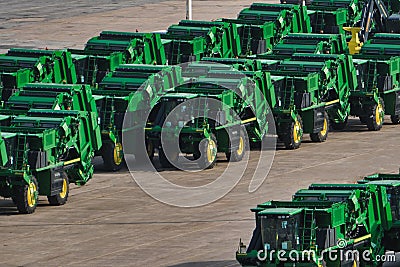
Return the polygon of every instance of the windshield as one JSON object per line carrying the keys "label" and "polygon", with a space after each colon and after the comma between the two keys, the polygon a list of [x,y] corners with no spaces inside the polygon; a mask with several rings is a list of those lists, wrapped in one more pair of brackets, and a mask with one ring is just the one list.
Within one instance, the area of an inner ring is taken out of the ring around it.
{"label": "windshield", "polygon": [[394,221],[400,220],[400,189],[398,188],[390,188],[392,189],[388,189],[388,198],[390,202],[392,213],[393,222]]}
{"label": "windshield", "polygon": [[274,215],[275,216],[270,215],[266,216],[261,216],[261,227],[262,237],[263,243],[268,250],[289,250],[298,249],[299,241],[299,227],[298,223],[299,219],[299,215],[293,216],[282,215],[278,216]]}

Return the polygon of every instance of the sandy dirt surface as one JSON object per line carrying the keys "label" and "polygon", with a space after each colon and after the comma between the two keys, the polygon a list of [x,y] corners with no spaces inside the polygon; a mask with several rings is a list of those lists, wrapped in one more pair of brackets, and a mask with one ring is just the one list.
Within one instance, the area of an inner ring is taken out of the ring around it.
{"label": "sandy dirt surface", "polygon": [[[88,39],[97,35],[103,30],[130,31],[147,31],[166,30],[168,26],[186,17],[185,1],[108,1],[104,0],[96,1],[58,1],[40,0],[35,2],[34,6],[29,2],[16,1],[0,11],[0,52],[4,52],[11,47],[42,48],[46,47],[50,49],[61,48],[82,48]],[[253,2],[248,0],[235,0],[231,1],[193,1],[193,19],[208,20],[224,17],[235,17],[239,11]]]}
{"label": "sandy dirt surface", "polygon": [[[43,197],[35,214],[27,216],[18,215],[11,200],[0,200],[0,266],[172,266],[177,267],[236,266],[235,253],[240,237],[248,244],[254,225],[253,214],[248,210],[263,201],[289,199],[295,191],[314,182],[329,183],[345,183],[354,182],[360,177],[376,172],[396,172],[399,167],[400,151],[399,126],[388,124],[379,132],[369,132],[353,118],[350,127],[346,131],[330,133],[327,143],[316,144],[306,140],[301,149],[294,151],[278,150],[270,174],[259,190],[252,194],[248,193],[250,176],[246,175],[234,190],[217,202],[198,208],[187,209],[172,207],[161,203],[146,195],[135,183],[127,170],[112,174],[102,171],[101,159],[95,159],[96,171],[92,180],[84,188],[73,187],[67,205],[60,207],[50,207]],[[102,30],[139,31],[162,30],[185,17],[184,1],[170,1],[131,6],[132,1],[56,1],[38,0],[33,6],[30,2],[15,1],[3,6],[1,11],[0,44],[3,50],[14,47],[82,48],[87,39],[96,35]],[[254,1],[194,1],[194,18],[208,20],[220,17],[235,17],[237,12]],[[227,165],[224,155],[220,155],[217,168],[200,173],[187,173],[169,170],[163,172],[173,183],[185,185],[203,184],[212,181]],[[256,168],[258,152],[252,152],[247,174]],[[388,266],[398,266],[398,262]]]}

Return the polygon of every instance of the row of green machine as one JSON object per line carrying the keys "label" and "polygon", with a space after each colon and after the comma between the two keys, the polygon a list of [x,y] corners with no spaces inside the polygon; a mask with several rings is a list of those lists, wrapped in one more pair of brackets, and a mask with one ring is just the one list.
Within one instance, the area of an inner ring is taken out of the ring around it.
{"label": "row of green machine", "polygon": [[[235,256],[242,266],[369,266],[380,266],[386,261],[395,261],[394,252],[400,252],[400,174],[375,174],[367,177],[354,184],[312,184],[306,189],[301,189],[294,194],[291,201],[269,201],[261,204],[251,210],[255,213],[256,223],[251,240],[247,247],[242,241]],[[384,255],[386,251],[393,251],[393,253]]]}
{"label": "row of green machine", "polygon": [[[118,32],[106,31],[88,41],[83,50],[54,50],[12,49],[0,56],[1,122],[2,143],[1,148],[0,195],[12,198],[21,213],[30,213],[35,210],[39,194],[47,196],[51,204],[60,205],[66,202],[70,183],[85,184],[93,174],[91,159],[95,156],[102,156],[106,170],[117,171],[123,166],[124,158],[123,148],[124,120],[126,112],[133,113],[133,118],[142,118],[133,125],[138,136],[144,135],[145,157],[152,158],[157,150],[162,167],[176,166],[180,156],[178,151],[163,148],[162,132],[166,132],[167,144],[177,140],[182,152],[191,155],[201,168],[211,168],[216,164],[217,152],[223,152],[230,161],[240,161],[246,153],[247,143],[257,143],[275,132],[288,149],[300,148],[304,133],[309,135],[314,142],[326,141],[330,129],[344,129],[349,116],[357,116],[371,130],[378,130],[382,127],[384,114],[390,115],[393,123],[399,123],[400,107],[398,35],[390,32],[396,32],[398,6],[396,1],[311,1],[307,6],[295,4],[254,4],[240,12],[236,19],[219,19],[213,22],[184,20],[169,27],[165,33]],[[374,22],[365,27],[365,19]],[[138,159],[144,155],[138,152],[134,157]],[[170,114],[174,114],[178,117],[172,120]],[[148,117],[139,117],[147,112]],[[186,62],[185,66],[174,66]]]}

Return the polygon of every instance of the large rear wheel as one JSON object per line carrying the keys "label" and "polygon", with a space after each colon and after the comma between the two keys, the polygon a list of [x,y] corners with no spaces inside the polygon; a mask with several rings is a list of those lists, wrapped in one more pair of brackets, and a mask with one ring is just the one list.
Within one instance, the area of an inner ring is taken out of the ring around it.
{"label": "large rear wheel", "polygon": [[26,184],[22,186],[16,186],[14,189],[14,196],[13,198],[15,202],[19,212],[25,214],[30,214],[34,212],[37,206],[38,202],[39,191],[38,187],[38,183],[35,177],[32,176],[28,184]]}

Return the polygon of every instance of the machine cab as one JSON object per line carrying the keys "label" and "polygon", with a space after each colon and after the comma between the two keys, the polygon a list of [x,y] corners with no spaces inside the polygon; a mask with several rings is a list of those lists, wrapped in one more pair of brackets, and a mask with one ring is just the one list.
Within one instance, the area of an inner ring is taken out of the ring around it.
{"label": "machine cab", "polygon": [[265,251],[269,251],[276,250],[274,251],[285,250],[295,250],[299,249],[300,241],[300,232],[301,216],[303,209],[279,208],[274,208],[263,211],[258,214],[260,221],[262,240],[264,247]]}

